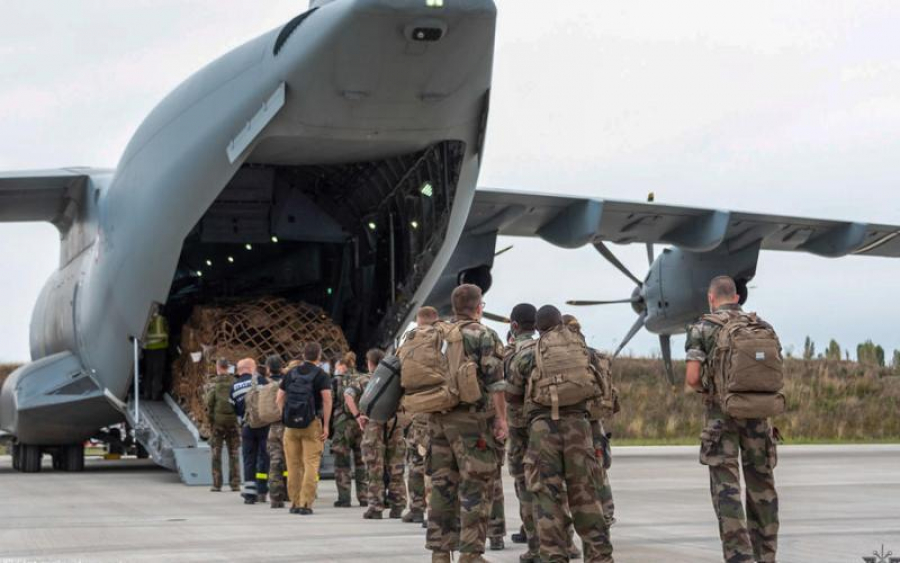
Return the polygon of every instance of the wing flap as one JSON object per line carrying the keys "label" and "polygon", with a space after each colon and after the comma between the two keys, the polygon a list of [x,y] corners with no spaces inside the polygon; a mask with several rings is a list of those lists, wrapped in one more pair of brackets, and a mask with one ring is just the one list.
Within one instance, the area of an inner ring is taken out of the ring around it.
{"label": "wing flap", "polygon": [[537,236],[560,247],[575,248],[596,240],[623,244],[632,243],[657,243],[670,244],[688,251],[705,252],[724,246],[732,253],[755,243],[765,250],[802,251],[829,257],[838,257],[850,254],[874,256],[900,257],[900,226],[796,217],[602,199],[517,192],[503,190],[479,189],[476,193],[466,230],[484,233],[494,231],[507,236]]}
{"label": "wing flap", "polygon": [[73,214],[83,199],[88,177],[87,173],[77,169],[57,169],[53,170],[0,172],[0,222],[24,222],[45,221],[53,223],[61,230],[67,229],[73,218]]}

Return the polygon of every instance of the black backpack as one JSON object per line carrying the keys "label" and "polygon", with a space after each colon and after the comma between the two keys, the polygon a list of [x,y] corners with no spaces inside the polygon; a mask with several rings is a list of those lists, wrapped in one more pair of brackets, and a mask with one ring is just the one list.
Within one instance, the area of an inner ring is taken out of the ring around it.
{"label": "black backpack", "polygon": [[289,380],[286,392],[286,398],[283,415],[283,422],[286,427],[300,429],[308,427],[317,416],[314,381],[319,372],[318,368],[312,370],[307,374],[300,373],[299,368],[295,368],[288,376]]}

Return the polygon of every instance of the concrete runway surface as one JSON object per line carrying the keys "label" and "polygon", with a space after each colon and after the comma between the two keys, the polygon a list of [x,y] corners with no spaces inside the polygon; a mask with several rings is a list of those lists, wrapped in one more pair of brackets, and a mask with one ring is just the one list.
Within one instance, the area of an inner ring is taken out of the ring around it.
{"label": "concrete runway surface", "polygon": [[[424,529],[395,520],[363,521],[361,508],[339,509],[331,507],[336,495],[333,481],[322,481],[314,516],[295,516],[261,505],[243,506],[237,493],[210,493],[205,487],[191,488],[181,485],[175,475],[140,460],[89,461],[85,473],[73,474],[49,471],[29,476],[12,472],[9,457],[0,457],[0,561],[187,561],[420,562],[430,560],[424,546]],[[858,563],[882,549],[900,555],[900,446],[783,446],[776,475],[781,501],[780,562]],[[612,530],[617,562],[693,563],[722,561],[716,525],[709,497],[706,470],[697,463],[697,447],[616,448],[611,477],[617,504],[617,523]],[[518,528],[519,520],[511,479],[504,475],[509,532]],[[491,562],[516,562],[523,548],[507,540],[507,550],[485,554]]]}

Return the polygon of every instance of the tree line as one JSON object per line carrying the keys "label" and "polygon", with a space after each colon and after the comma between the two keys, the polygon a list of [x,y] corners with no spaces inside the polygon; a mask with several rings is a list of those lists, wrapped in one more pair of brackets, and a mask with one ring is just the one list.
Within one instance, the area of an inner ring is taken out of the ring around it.
{"label": "tree line", "polygon": [[[888,365],[884,348],[870,339],[856,346],[856,361],[862,364],[884,367],[889,365],[895,369],[900,371],[900,350],[894,350]],[[815,342],[807,335],[804,342],[802,356],[804,360],[820,359],[833,360],[850,360],[850,350],[842,348],[835,339],[831,339],[825,351],[817,354]],[[793,354],[791,349],[786,352],[789,357]]]}

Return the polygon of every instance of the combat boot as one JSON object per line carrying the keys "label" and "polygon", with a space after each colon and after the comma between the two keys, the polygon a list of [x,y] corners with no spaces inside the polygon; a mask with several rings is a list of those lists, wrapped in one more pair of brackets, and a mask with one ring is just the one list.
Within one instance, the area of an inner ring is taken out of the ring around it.
{"label": "combat boot", "polygon": [[489,560],[485,559],[482,554],[478,553],[462,553],[458,559],[458,563],[490,563]]}
{"label": "combat boot", "polygon": [[489,545],[491,550],[496,551],[505,550],[505,545],[504,538],[499,536],[497,537],[491,537],[489,540]]}
{"label": "combat boot", "polygon": [[240,490],[240,486],[238,485],[232,485],[231,487],[231,491],[234,492],[239,492]]}
{"label": "combat boot", "polygon": [[422,523],[424,520],[424,514],[420,511],[415,511],[411,510],[402,516],[402,522],[407,523]]}
{"label": "combat boot", "polygon": [[334,507],[351,507],[351,504],[349,500],[338,500],[334,502]]}
{"label": "combat boot", "polygon": [[518,532],[511,534],[511,542],[519,544],[523,544],[527,543],[527,536],[524,530],[524,528],[520,528]]}
{"label": "combat boot", "polygon": [[394,506],[390,508],[389,517],[391,519],[400,519],[403,514],[403,507],[399,506]]}
{"label": "combat boot", "polygon": [[257,495],[257,502],[262,503],[266,503],[268,499],[267,496],[267,494],[261,494]]}
{"label": "combat boot", "polygon": [[432,551],[432,563],[452,563],[452,557],[450,552]]}
{"label": "combat boot", "polygon": [[527,552],[519,556],[519,563],[540,563],[540,558],[539,554],[536,554]]}
{"label": "combat boot", "polygon": [[273,501],[275,500],[271,501],[270,507],[273,509],[279,509],[284,508],[285,504],[283,501]]}
{"label": "combat boot", "polygon": [[369,507],[363,515],[363,519],[383,519],[382,511],[378,510],[373,507]]}
{"label": "combat boot", "polygon": [[221,487],[214,486],[209,490],[212,492],[221,492]]}

